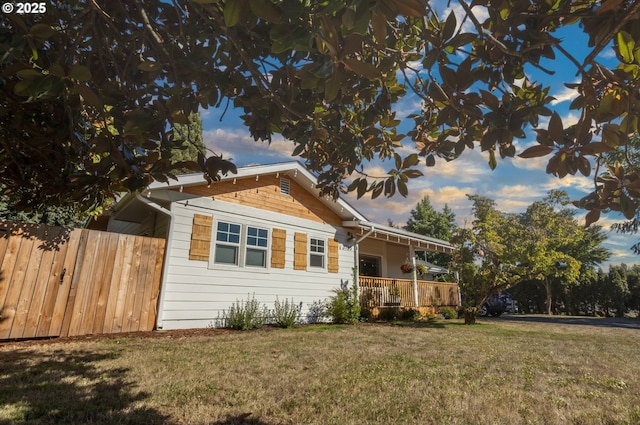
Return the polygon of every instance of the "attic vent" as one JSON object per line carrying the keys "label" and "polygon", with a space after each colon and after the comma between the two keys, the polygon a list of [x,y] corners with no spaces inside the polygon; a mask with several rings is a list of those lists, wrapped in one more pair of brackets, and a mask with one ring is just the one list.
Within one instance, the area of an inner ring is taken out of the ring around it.
{"label": "attic vent", "polygon": [[286,178],[281,178],[280,181],[280,191],[281,193],[286,195],[290,195],[290,180]]}

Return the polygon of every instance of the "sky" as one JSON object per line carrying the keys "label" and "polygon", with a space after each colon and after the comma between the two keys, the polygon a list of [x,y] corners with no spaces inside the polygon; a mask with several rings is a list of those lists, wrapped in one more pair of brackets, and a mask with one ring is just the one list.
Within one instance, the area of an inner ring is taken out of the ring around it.
{"label": "sky", "polygon": [[[452,209],[460,226],[471,225],[471,205],[465,194],[477,194],[493,199],[501,211],[513,213],[523,212],[532,202],[542,199],[550,189],[565,189],[573,200],[579,199],[591,192],[594,186],[593,177],[584,177],[580,174],[560,179],[545,172],[548,157],[528,159],[498,159],[498,167],[492,172],[488,165],[488,157],[477,148],[473,150],[467,150],[457,159],[448,163],[439,158],[435,167],[420,166],[425,177],[409,180],[409,195],[405,198],[398,194],[391,198],[379,198],[372,200],[369,195],[357,200],[355,194],[342,195],[344,199],[372,221],[385,225],[389,219],[402,227],[410,216],[410,212],[424,196],[429,196],[431,203],[436,210],[441,210],[445,204]],[[236,165],[266,164],[296,160],[291,154],[294,144],[276,135],[271,144],[253,141],[239,117],[240,113],[232,108],[223,113],[220,109],[201,110],[205,145],[214,152],[233,159]],[[531,78],[542,78],[542,82],[551,86],[550,94],[556,98],[553,105],[562,116],[565,127],[577,121],[576,111],[569,111],[568,106],[578,93],[566,88],[561,82],[575,79],[575,69],[557,64],[549,64],[556,72],[555,76],[535,75],[535,70],[531,71]],[[611,213],[601,217],[598,223],[608,235],[605,245],[612,253],[611,259],[602,266],[607,271],[609,264],[640,264],[640,257],[633,254],[630,247],[640,239],[640,235],[619,234],[609,230],[612,223],[624,220],[620,214]],[[408,95],[396,108],[401,116],[420,112],[419,100]],[[586,43],[571,33],[561,35],[566,48],[579,55]],[[378,162],[364,163],[366,172],[371,175],[385,175],[387,170],[394,167]],[[516,142],[518,153],[536,143],[534,133],[530,132],[529,136]],[[405,146],[398,152],[403,156],[412,152],[413,144],[409,139],[404,139]],[[606,62],[613,55],[611,49],[604,51],[599,59]],[[406,120],[399,129],[406,133],[410,128],[411,120]],[[577,210],[576,218],[583,223],[586,211]],[[547,123],[541,118],[540,128],[546,128]]]}

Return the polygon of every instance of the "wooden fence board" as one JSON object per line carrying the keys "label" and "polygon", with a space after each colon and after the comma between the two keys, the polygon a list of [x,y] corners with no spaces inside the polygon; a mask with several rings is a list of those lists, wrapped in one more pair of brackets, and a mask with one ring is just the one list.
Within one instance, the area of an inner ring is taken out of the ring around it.
{"label": "wooden fence board", "polygon": [[85,239],[81,229],[74,229],[69,236],[69,240],[66,245],[67,251],[63,261],[62,269],[57,277],[58,286],[54,308],[48,333],[48,336],[58,336],[63,335],[63,331],[69,327],[64,327],[66,317],[70,319],[70,315],[65,315],[68,307],[72,291],[72,283],[74,278],[75,266],[79,255],[84,255],[84,251],[80,251],[81,245]]}
{"label": "wooden fence board", "polygon": [[128,260],[124,264],[120,278],[119,289],[116,299],[115,313],[112,328],[112,332],[121,332],[123,328],[123,324],[127,295],[127,285],[132,267],[132,262],[136,239],[135,236],[127,235],[125,238],[126,242],[124,254]]}
{"label": "wooden fence board", "polygon": [[65,229],[56,227],[27,225],[0,220],[0,339],[11,339],[152,330],[156,319],[165,244],[164,239],[117,234],[85,229]]}
{"label": "wooden fence board", "polygon": [[119,234],[111,233],[109,236],[105,257],[105,266],[101,276],[99,293],[96,311],[96,316],[93,329],[93,333],[102,333],[106,316],[106,311],[109,297],[111,292],[113,268],[115,264],[119,238]]}
{"label": "wooden fence board", "polygon": [[[64,278],[63,271],[66,257],[71,241],[70,239],[67,243],[60,244],[54,252],[54,256],[51,265],[51,267],[47,282],[47,291],[43,303],[41,315],[35,335],[37,337],[41,337],[50,336],[49,332],[54,318],[56,302],[60,291],[63,287],[63,282],[60,280]],[[69,234],[70,229],[64,229],[60,228],[60,237],[64,234]]]}
{"label": "wooden fence board", "polygon": [[145,300],[151,300],[151,302],[146,303],[142,303],[142,310],[140,316],[140,320],[139,329],[147,329],[149,326],[149,317],[153,317],[155,322],[157,307],[158,295],[156,281],[159,285],[162,268],[164,247],[164,240],[157,239],[153,240],[152,251],[148,259],[149,260],[148,271],[148,277],[154,284],[145,286],[145,294],[143,298]]}
{"label": "wooden fence board", "polygon": [[127,332],[131,331],[135,301],[136,301],[137,291],[136,282],[140,276],[140,271],[145,239],[136,236],[134,244],[134,256],[132,262],[132,268],[127,281],[127,296],[124,310],[124,314],[122,326],[122,331]]}
{"label": "wooden fence board", "polygon": [[28,242],[31,246],[30,256],[18,259],[26,265],[23,278],[21,291],[16,305],[12,327],[9,338],[22,338],[29,313],[30,306],[34,298],[36,287],[36,280],[43,253],[44,252],[39,246],[44,237],[44,227],[36,228],[29,226],[29,232],[36,232],[29,237]]}
{"label": "wooden fence board", "polygon": [[[45,241],[52,238],[54,239],[60,236],[62,228],[43,228],[42,232],[38,232],[38,239],[33,249],[37,251],[37,255],[32,255],[29,268],[35,272],[34,289],[26,315],[26,320],[22,334],[27,335],[37,335],[38,324],[42,316],[46,296],[49,289],[48,285],[56,249],[47,249],[43,246]],[[25,277],[25,281],[30,280]]]}
{"label": "wooden fence board", "polygon": [[116,244],[114,261],[110,276],[111,286],[110,284],[109,294],[105,308],[105,311],[102,330],[101,328],[100,333],[110,333],[112,332],[116,310],[118,296],[121,284],[121,277],[124,266],[125,258],[125,251],[127,238],[123,237],[119,237]]}
{"label": "wooden fence board", "polygon": [[27,261],[31,254],[31,250],[33,246],[33,240],[28,237],[23,237],[15,258],[12,260],[16,263],[12,265],[12,273],[6,282],[8,288],[2,309],[2,319],[0,322],[0,339],[11,338],[13,324],[17,312],[19,308],[19,303],[27,267]]}

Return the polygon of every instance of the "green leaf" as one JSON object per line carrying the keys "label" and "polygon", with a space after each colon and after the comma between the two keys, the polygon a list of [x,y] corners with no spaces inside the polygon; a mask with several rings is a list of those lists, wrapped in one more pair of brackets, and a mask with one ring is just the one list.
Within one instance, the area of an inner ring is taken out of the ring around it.
{"label": "green leaf", "polygon": [[273,23],[280,23],[282,20],[282,14],[281,10],[274,5],[270,0],[250,0],[249,4],[252,11],[257,17],[265,21]]}
{"label": "green leaf", "polygon": [[29,32],[34,36],[39,38],[44,39],[48,38],[55,34],[56,34],[56,30],[53,29],[50,25],[46,24],[35,24],[30,28]]}
{"label": "green leaf", "polygon": [[521,158],[530,158],[539,157],[547,155],[552,152],[554,148],[552,146],[542,145],[536,145],[528,148],[518,155]]}
{"label": "green leaf", "polygon": [[413,153],[408,156],[403,160],[401,168],[405,169],[415,165],[419,162],[419,158],[417,153]]}
{"label": "green leaf", "polygon": [[71,69],[69,73],[69,77],[80,82],[90,81],[92,77],[91,72],[87,66],[77,64],[79,65],[74,65]]}
{"label": "green leaf", "polygon": [[403,180],[399,179],[397,182],[397,185],[398,191],[402,196],[406,198],[408,194],[408,189],[407,185]]}
{"label": "green leaf", "polygon": [[378,182],[373,189],[372,194],[372,199],[375,199],[380,196],[384,188],[384,182],[382,181],[380,182]]}
{"label": "green leaf", "polygon": [[246,1],[242,0],[226,0],[223,13],[225,23],[228,27],[232,27],[238,24],[240,21],[245,8],[246,8]]}
{"label": "green leaf", "polygon": [[627,196],[625,192],[622,192],[620,196],[620,203],[621,211],[627,220],[630,220],[634,218],[636,210],[636,206],[634,202]]}
{"label": "green leaf", "polygon": [[602,142],[611,147],[616,147],[621,145],[621,138],[619,132],[619,128],[617,124],[604,124],[602,131]]}
{"label": "green leaf", "polygon": [[89,105],[93,106],[97,108],[102,108],[103,105],[102,102],[96,93],[91,89],[85,85],[79,84],[74,87],[74,91],[81,96],[84,102]]}
{"label": "green leaf", "polygon": [[490,158],[489,159],[488,164],[491,169],[491,170],[495,170],[495,169],[497,166],[497,162],[495,154],[495,152],[493,149],[489,151]]}
{"label": "green leaf", "polygon": [[376,79],[381,77],[381,71],[373,65],[369,63],[360,61],[356,59],[343,59],[342,61],[345,66],[352,71],[357,74],[363,77],[371,80]]}
{"label": "green leaf", "polygon": [[624,31],[620,31],[617,35],[618,48],[619,52],[623,59],[623,62],[628,63],[633,63],[634,59],[634,53],[635,42],[631,35]]}
{"label": "green leaf", "polygon": [[414,169],[410,169],[412,170],[407,170],[403,172],[403,176],[404,175],[408,178],[416,178],[420,177],[424,175],[421,171]]}
{"label": "green leaf", "polygon": [[457,22],[456,17],[454,12],[452,11],[447,18],[444,27],[442,35],[443,40],[447,40],[451,38],[453,35],[457,26]]}
{"label": "green leaf", "polygon": [[436,163],[434,155],[428,155],[426,158],[426,164],[428,167],[432,167],[435,166],[435,162]]}
{"label": "green leaf", "polygon": [[550,119],[548,127],[548,132],[549,138],[553,141],[558,143],[562,143],[564,130],[562,120],[557,112],[554,112]]}
{"label": "green leaf", "polygon": [[335,73],[332,77],[328,79],[325,85],[325,101],[329,102],[333,101],[337,96],[339,92],[341,85],[341,79],[339,73]]}

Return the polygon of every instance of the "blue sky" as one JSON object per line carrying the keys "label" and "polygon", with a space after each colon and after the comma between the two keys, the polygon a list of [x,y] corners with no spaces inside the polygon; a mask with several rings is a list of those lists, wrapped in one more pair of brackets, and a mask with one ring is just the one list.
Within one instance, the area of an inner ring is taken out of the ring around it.
{"label": "blue sky", "polygon": [[[428,195],[434,208],[440,209],[446,204],[455,212],[458,224],[462,226],[471,221],[470,204],[465,194],[477,194],[494,199],[499,209],[506,212],[522,212],[529,204],[544,197],[549,189],[565,189],[573,199],[579,199],[593,190],[593,178],[579,175],[559,179],[545,172],[548,157],[529,159],[498,159],[498,167],[492,172],[487,164],[488,157],[478,149],[465,151],[460,158],[448,163],[439,159],[435,167],[421,167],[425,177],[411,180],[409,184],[409,195],[406,199],[399,195],[387,199],[383,198],[372,200],[368,197],[357,200],[354,194],[345,195],[345,199],[371,220],[385,225],[389,219],[402,226],[419,200]],[[281,162],[297,159],[292,157],[293,143],[276,136],[271,144],[254,142],[240,120],[238,111],[230,109],[223,116],[221,110],[203,110],[202,114],[205,144],[213,151],[233,159],[238,166]],[[527,70],[532,78],[538,79],[551,87],[550,94],[557,99],[552,106],[561,115],[566,126],[577,121],[576,111],[569,111],[568,106],[577,93],[563,86],[563,81],[576,81],[574,67],[555,64],[544,64],[557,72],[552,76],[538,73],[534,70]],[[603,265],[624,263],[631,264],[640,262],[640,257],[633,254],[629,249],[640,237],[632,235],[623,235],[608,231],[611,224],[622,219],[620,215],[612,213],[601,218],[599,223],[609,235],[606,246],[613,254],[611,260]],[[562,35],[564,47],[579,57],[586,54],[585,42],[571,30]],[[399,116],[420,112],[419,99],[409,96],[398,106]],[[379,162],[365,163],[365,170],[372,175],[384,175],[391,167]],[[536,142],[532,132],[527,138],[517,141],[518,153]],[[599,59],[605,63],[616,58],[610,48],[604,51]],[[405,146],[399,152],[404,155],[412,152],[413,145],[409,139],[405,139]],[[402,129],[405,133],[410,127],[411,121],[407,120]],[[578,210],[577,217],[581,221],[586,212]],[[546,121],[541,120],[540,127],[546,128]]]}

